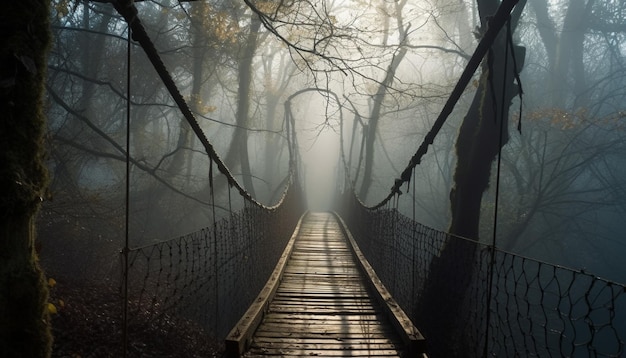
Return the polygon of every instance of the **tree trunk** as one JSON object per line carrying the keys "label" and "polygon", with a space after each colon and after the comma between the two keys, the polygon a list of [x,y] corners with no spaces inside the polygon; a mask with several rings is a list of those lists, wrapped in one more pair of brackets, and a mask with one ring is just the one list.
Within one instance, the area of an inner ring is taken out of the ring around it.
{"label": "tree trunk", "polygon": [[236,115],[237,128],[235,130],[229,150],[225,158],[225,163],[233,170],[238,161],[241,166],[241,172],[243,180],[243,186],[255,197],[250,166],[248,148],[248,140],[247,129],[250,104],[250,92],[252,81],[252,66],[254,55],[257,45],[258,33],[261,24],[260,20],[256,14],[252,14],[251,17],[250,31],[242,54],[239,60],[238,103]]}
{"label": "tree trunk", "polygon": [[548,68],[552,70],[555,66],[557,54],[558,38],[556,27],[549,14],[549,12],[547,0],[531,0],[529,4],[530,4],[535,14],[537,25],[537,30],[544,44],[544,48],[548,58]]}
{"label": "tree trunk", "polygon": [[[195,113],[201,113],[202,93],[202,88],[204,80],[204,68],[205,57],[207,53],[207,49],[205,45],[206,39],[201,30],[199,30],[190,25],[189,33],[193,36],[192,45],[192,51],[193,57],[192,68],[192,85],[189,103],[190,109]],[[174,155],[166,171],[170,180],[181,174],[186,165],[186,179],[188,184],[191,177],[191,167],[192,153],[189,149],[193,146],[195,136],[188,121],[182,120],[180,123],[180,130],[176,147],[178,150]],[[206,8],[203,4],[197,3],[192,3],[192,11],[194,16],[207,16],[204,12]]]}
{"label": "tree trunk", "polygon": [[573,92],[574,98],[572,105],[575,107],[586,107],[588,100],[584,95],[586,87],[585,70],[583,59],[585,33],[588,27],[588,18],[591,12],[591,1],[586,3],[583,0],[570,2],[565,19],[561,39],[559,46],[560,51],[559,55],[561,58],[565,57],[565,65],[562,71],[566,71],[566,76],[571,76],[572,80],[572,86],[570,91],[562,88],[560,93]]}
{"label": "tree trunk", "polygon": [[38,264],[35,249],[35,217],[49,180],[43,161],[43,137],[45,129],[45,119],[43,113],[43,95],[47,52],[50,42],[49,19],[49,1],[23,0],[6,2],[0,20],[3,34],[0,38],[0,106],[3,116],[0,127],[0,184],[2,188],[0,204],[0,357],[49,357],[51,353],[50,319],[47,307],[48,293],[45,278]]}
{"label": "tree trunk", "polygon": [[[278,162],[280,149],[279,140],[282,138],[273,133],[267,133],[265,143],[265,154],[266,162],[264,168],[264,178],[268,185],[268,204],[271,200],[271,194],[276,177],[279,172]],[[266,96],[267,100],[266,107],[266,128],[272,131],[276,130],[275,125],[276,121],[275,117],[277,111],[279,96],[269,92]]]}
{"label": "tree trunk", "polygon": [[[97,88],[95,82],[98,78],[98,72],[102,71],[100,64],[107,57],[103,55],[107,37],[103,35],[95,35],[91,32],[83,31],[78,36],[81,49],[79,65],[80,72],[85,78],[81,83],[82,89],[74,107],[78,113],[98,125],[102,123],[94,111],[92,104]],[[66,188],[76,188],[86,164],[92,157],[76,153],[76,149],[59,141],[52,148],[51,156],[63,158],[55,164],[55,171],[53,189],[59,186]],[[84,123],[80,121],[72,121],[58,129],[56,134],[77,142],[81,145],[88,144],[95,148],[106,145],[99,136],[85,135],[84,130]],[[81,28],[91,30],[92,12],[89,7],[89,0],[82,0],[82,6],[83,18]],[[92,29],[99,34],[105,34],[113,15],[108,12],[103,11],[102,20]]]}
{"label": "tree trunk", "polygon": [[[482,196],[489,184],[492,163],[498,154],[500,146],[499,135],[501,125],[503,133],[502,146],[508,141],[508,126],[509,108],[512,100],[518,93],[514,81],[512,59],[509,54],[506,75],[504,71],[506,42],[505,30],[502,30],[492,47],[490,60],[484,60],[478,89],[460,128],[456,144],[457,164],[454,176],[454,186],[451,191],[450,196],[452,219],[449,229],[449,233],[471,239],[467,240],[451,238],[431,264],[428,278],[418,313],[419,319],[434,322],[432,330],[426,333],[440,342],[439,346],[443,351],[436,354],[447,357],[464,356],[476,354],[471,348],[480,346],[483,342],[474,342],[467,332],[462,332],[468,328],[461,325],[469,315],[468,308],[463,306],[468,288],[474,276],[476,245],[470,240],[478,240]],[[492,16],[496,11],[500,1],[479,1],[478,6],[484,28],[486,28],[486,16]],[[518,71],[522,69],[525,51],[523,47],[515,46]],[[503,98],[502,85],[505,79],[506,94]],[[522,12],[516,8],[516,13]]]}
{"label": "tree trunk", "polygon": [[376,94],[374,97],[374,102],[370,118],[368,124],[365,140],[365,160],[363,178],[359,193],[360,200],[365,200],[372,182],[372,173],[374,161],[374,145],[383,103],[386,95],[387,90],[392,84],[398,67],[405,56],[407,51],[404,46],[394,55],[390,64],[387,70],[385,78],[379,86]]}
{"label": "tree trunk", "polygon": [[589,25],[588,19],[593,2],[581,0],[570,2],[563,20],[563,29],[558,37],[556,27],[549,14],[547,0],[532,0],[531,4],[536,16],[537,28],[547,53],[549,62],[548,73],[549,77],[548,87],[550,94],[548,106],[561,107],[569,106],[570,94],[574,94],[574,100],[573,105],[584,106],[586,98],[582,95],[586,86],[583,58],[584,46],[584,37]]}
{"label": "tree trunk", "polygon": [[[383,80],[379,85],[376,93],[373,99],[373,105],[367,127],[364,131],[365,148],[363,180],[359,192],[359,196],[362,200],[366,200],[372,181],[372,174],[374,162],[374,145],[377,135],[379,121],[383,104],[388,90],[393,83],[397,69],[407,53],[407,47],[402,45],[408,44],[407,34],[411,25],[410,23],[405,27],[402,14],[403,8],[406,2],[393,1],[394,11],[397,24],[397,31],[399,31],[399,42],[401,46],[395,52],[388,67]],[[386,45],[389,34],[389,31],[385,31],[384,34],[383,44]],[[388,30],[388,17],[383,27]]]}
{"label": "tree trunk", "polygon": [[[454,176],[454,186],[450,193],[452,221],[448,231],[452,234],[472,239],[478,239],[480,210],[483,192],[488,188],[492,164],[499,152],[500,146],[508,143],[508,132],[509,108],[514,97],[518,95],[517,87],[514,82],[513,61],[509,50],[508,59],[504,57],[507,44],[505,31],[503,29],[491,48],[491,59],[483,61],[479,87],[466,116],[460,128],[456,143],[457,163]],[[481,18],[484,19],[497,11],[498,0],[478,1]],[[522,70],[526,50],[519,46],[514,46],[518,73]],[[502,142],[499,141],[500,126],[502,126]],[[501,88],[504,80],[505,88]]]}

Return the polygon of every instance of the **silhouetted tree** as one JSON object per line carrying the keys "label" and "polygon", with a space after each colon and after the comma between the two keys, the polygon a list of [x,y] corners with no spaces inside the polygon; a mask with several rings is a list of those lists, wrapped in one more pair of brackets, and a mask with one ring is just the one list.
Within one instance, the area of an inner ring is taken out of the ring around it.
{"label": "silhouetted tree", "polygon": [[[509,109],[512,99],[519,93],[515,81],[515,71],[521,71],[524,62],[525,48],[518,46],[512,46],[517,61],[513,61],[505,29],[503,29],[492,46],[489,54],[482,64],[482,70],[477,89],[469,109],[462,122],[457,139],[456,148],[457,161],[450,198],[452,216],[451,223],[448,230],[450,234],[477,241],[479,237],[480,214],[483,195],[489,185],[492,164],[500,149],[508,140],[508,125]],[[420,305],[422,311],[419,316],[435,318],[428,312],[437,312],[438,327],[431,333],[443,342],[452,341],[452,337],[469,337],[461,332],[464,328],[457,325],[458,316],[463,310],[462,306],[475,269],[474,256],[478,246],[472,242],[460,239],[453,239],[448,242],[439,255],[431,263],[428,281]],[[490,18],[495,14],[501,1],[498,0],[477,0],[478,8],[481,20],[480,34],[486,31]],[[442,357],[466,356],[468,347],[474,346],[475,342],[456,341],[456,343],[443,347]],[[511,16],[511,32],[515,29],[525,2],[520,2]],[[519,67],[514,70],[514,62]]]}
{"label": "silhouetted tree", "polygon": [[[374,162],[374,144],[376,140],[381,112],[386,95],[393,83],[399,66],[407,53],[409,43],[408,34],[411,24],[405,24],[402,14],[402,12],[407,0],[395,1],[393,9],[386,9],[387,5],[383,5],[385,12],[393,13],[397,24],[397,30],[399,34],[399,46],[393,54],[390,62],[384,74],[384,78],[378,85],[376,92],[373,97],[373,103],[369,118],[365,132],[365,144],[363,180],[359,192],[359,197],[365,200],[372,182],[372,173]],[[386,44],[389,33],[387,30],[384,34],[383,44]],[[386,18],[387,23],[390,20]]]}
{"label": "silhouetted tree", "polygon": [[43,144],[45,129],[45,118],[43,112],[43,97],[46,68],[46,56],[50,41],[49,18],[49,1],[25,0],[5,2],[0,19],[2,34],[0,41],[0,107],[2,111],[2,123],[0,127],[0,179],[2,189],[0,199],[0,355],[4,357],[48,357],[51,353],[50,321],[47,302],[48,296],[47,284],[43,272],[39,267],[35,246],[35,218],[46,191],[48,178],[43,159],[44,155]]}

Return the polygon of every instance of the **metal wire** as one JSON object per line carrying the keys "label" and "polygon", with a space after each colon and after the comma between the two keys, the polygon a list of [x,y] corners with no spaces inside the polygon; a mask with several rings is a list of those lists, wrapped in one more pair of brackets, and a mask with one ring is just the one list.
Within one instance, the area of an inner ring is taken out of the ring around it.
{"label": "metal wire", "polygon": [[122,351],[123,357],[127,357],[128,335],[128,283],[129,253],[130,237],[129,233],[130,229],[130,179],[131,165],[130,154],[130,114],[131,104],[130,100],[131,96],[131,29],[128,25],[127,41],[126,86],[126,146],[125,175],[125,218],[124,241],[124,246],[122,254],[123,264],[123,284],[122,288],[123,292],[123,315],[122,320],[123,324],[122,331]]}

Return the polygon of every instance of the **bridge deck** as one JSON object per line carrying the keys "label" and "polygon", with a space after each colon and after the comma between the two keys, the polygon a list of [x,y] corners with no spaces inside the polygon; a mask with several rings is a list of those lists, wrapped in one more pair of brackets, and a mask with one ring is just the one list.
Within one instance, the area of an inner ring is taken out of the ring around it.
{"label": "bridge deck", "polygon": [[[271,293],[259,300],[266,299],[258,328],[252,327],[249,338],[237,326],[229,336],[246,341],[240,352],[230,352],[230,356],[238,356],[245,350],[244,357],[275,356],[361,356],[365,357],[386,356],[405,356],[408,351],[407,340],[390,320],[389,307],[378,299],[377,289],[368,280],[355,252],[334,215],[329,213],[310,213],[300,223],[298,233],[290,242],[284,256],[285,260]],[[421,339],[419,332],[415,330],[409,334],[415,333]]]}

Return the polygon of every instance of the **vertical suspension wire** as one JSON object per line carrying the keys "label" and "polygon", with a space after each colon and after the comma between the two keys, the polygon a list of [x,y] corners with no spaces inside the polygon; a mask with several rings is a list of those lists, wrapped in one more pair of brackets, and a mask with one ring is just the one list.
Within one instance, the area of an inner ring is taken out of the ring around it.
{"label": "vertical suspension wire", "polygon": [[122,345],[123,357],[127,358],[128,334],[128,291],[129,257],[129,247],[130,239],[129,235],[130,199],[130,174],[131,170],[130,161],[130,112],[131,104],[130,100],[131,92],[130,84],[131,80],[131,27],[128,23],[127,36],[127,45],[126,98],[126,151],[125,176],[126,180],[125,187],[125,234],[124,247],[122,252],[123,268],[123,302],[122,333]]}
{"label": "vertical suspension wire", "polygon": [[411,184],[412,186],[413,199],[412,202],[412,219],[415,223],[416,219],[416,202],[417,198],[416,191],[416,186],[415,181],[416,183],[416,176],[415,178],[416,172],[416,167],[413,167],[412,172],[412,177],[413,179]]}
{"label": "vertical suspension wire", "polygon": [[394,273],[390,276],[392,276],[391,286],[394,292],[396,292],[397,284],[398,280],[397,278],[399,275],[395,273],[400,261],[399,244],[397,238],[396,232],[397,228],[398,213],[399,207],[400,193],[396,197],[394,208],[389,212],[391,221],[391,238],[390,236],[392,246],[390,248],[392,255],[393,260],[392,265],[391,272]]}
{"label": "vertical suspension wire", "polygon": [[218,237],[217,225],[215,209],[215,196],[213,172],[213,159],[210,159],[209,172],[209,180],[211,203],[211,207],[213,226],[213,253],[212,251],[214,265],[213,270],[214,288],[214,296],[215,300],[214,309],[214,324],[213,328],[215,333],[219,332],[218,331],[219,300],[218,287],[219,289],[218,280],[218,266],[217,235]]}
{"label": "vertical suspension wire", "polygon": [[500,119],[498,145],[498,157],[496,169],[496,180],[494,206],[494,219],[492,231],[492,240],[490,250],[490,258],[487,293],[487,303],[486,320],[485,337],[483,353],[484,358],[488,356],[489,329],[491,316],[491,309],[493,298],[493,283],[495,272],[495,258],[497,239],[497,229],[499,206],[499,201],[502,154],[504,123],[509,118],[505,118],[505,102],[507,79],[509,50],[509,46],[508,42],[511,37],[511,21],[510,14],[506,24],[506,38],[503,74],[500,111],[499,115]]}
{"label": "vertical suspension wire", "polygon": [[[416,297],[416,270],[417,242],[416,209],[416,202],[417,198],[416,189],[416,170],[415,166],[412,170],[412,191],[413,195],[412,206],[411,239],[411,246],[412,250],[411,257],[411,297]],[[412,312],[416,311],[415,310],[415,306],[411,305]]]}

